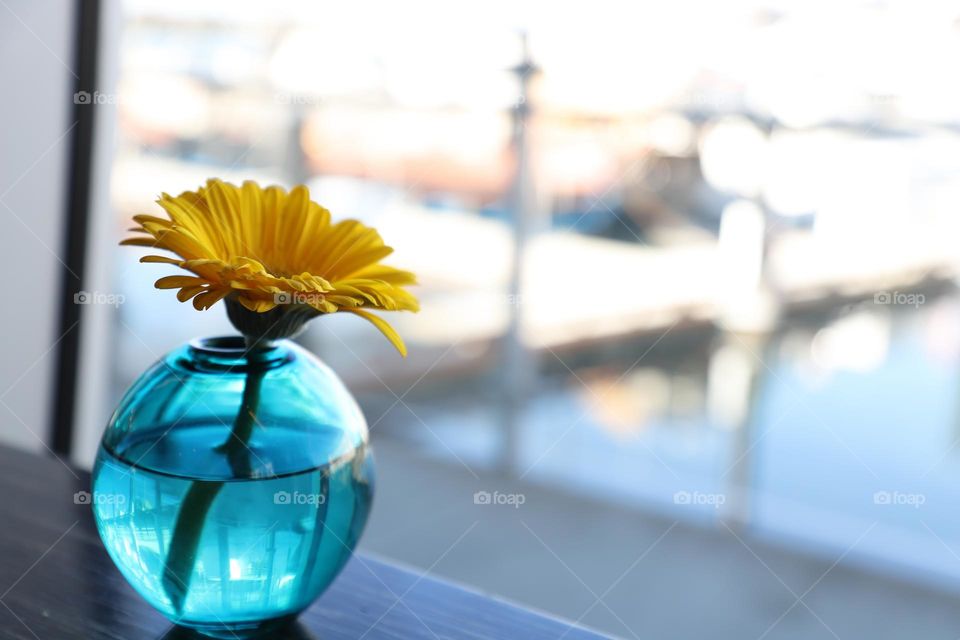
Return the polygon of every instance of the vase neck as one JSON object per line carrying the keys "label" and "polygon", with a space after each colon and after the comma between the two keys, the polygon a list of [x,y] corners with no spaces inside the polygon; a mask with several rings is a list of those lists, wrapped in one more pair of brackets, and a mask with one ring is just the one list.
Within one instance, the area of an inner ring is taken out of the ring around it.
{"label": "vase neck", "polygon": [[220,337],[200,338],[190,341],[187,351],[189,359],[195,367],[209,371],[246,371],[250,366],[263,367],[273,367],[289,359],[291,353],[284,340],[265,343],[257,343],[254,347],[249,347],[242,336],[222,336]]}

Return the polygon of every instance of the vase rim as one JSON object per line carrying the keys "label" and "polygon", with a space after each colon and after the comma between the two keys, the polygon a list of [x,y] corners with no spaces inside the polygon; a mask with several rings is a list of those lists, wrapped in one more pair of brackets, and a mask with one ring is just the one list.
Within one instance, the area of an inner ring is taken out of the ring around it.
{"label": "vase rim", "polygon": [[189,342],[190,348],[196,351],[208,353],[213,355],[241,357],[249,351],[269,351],[277,348],[277,342],[260,343],[253,349],[249,348],[243,336],[237,335],[227,335],[223,336],[201,337],[192,338]]}

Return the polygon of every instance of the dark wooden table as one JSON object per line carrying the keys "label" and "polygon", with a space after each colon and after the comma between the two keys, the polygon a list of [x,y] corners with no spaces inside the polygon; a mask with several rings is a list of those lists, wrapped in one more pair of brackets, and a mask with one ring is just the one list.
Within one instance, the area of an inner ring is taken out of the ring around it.
{"label": "dark wooden table", "polygon": [[[0,446],[0,640],[182,640],[202,637],[172,625],[139,597],[116,570],[99,540],[89,505],[75,504],[74,493],[89,490],[89,475],[53,459]],[[330,589],[302,615],[297,626],[272,637],[278,640],[395,640],[468,638],[520,640],[559,639],[579,640],[602,637],[584,629],[358,554],[350,561]]]}

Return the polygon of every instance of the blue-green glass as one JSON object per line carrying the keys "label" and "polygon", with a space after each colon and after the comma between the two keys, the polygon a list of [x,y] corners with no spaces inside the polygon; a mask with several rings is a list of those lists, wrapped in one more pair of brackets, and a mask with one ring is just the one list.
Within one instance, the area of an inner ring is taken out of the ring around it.
{"label": "blue-green glass", "polygon": [[[257,364],[247,363],[239,337],[197,341],[173,351],[140,377],[121,402],[104,434],[93,474],[94,514],[105,547],[124,576],[151,605],[175,622],[216,636],[252,635],[288,619],[307,607],[333,580],[350,555],[366,523],[373,493],[373,467],[365,421],[354,399],[334,373],[305,350],[285,340],[262,352]],[[163,577],[172,535],[185,494],[198,483],[207,483],[215,496],[204,521],[188,588],[179,610],[164,588]],[[252,366],[262,378],[255,426],[245,454],[247,470],[239,476],[218,446],[226,442],[241,404],[244,386]]]}

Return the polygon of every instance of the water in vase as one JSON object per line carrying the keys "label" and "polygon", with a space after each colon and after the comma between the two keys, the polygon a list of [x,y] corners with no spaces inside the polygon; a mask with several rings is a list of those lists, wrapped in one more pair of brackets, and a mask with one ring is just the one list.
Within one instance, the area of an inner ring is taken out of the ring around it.
{"label": "water in vase", "polygon": [[[348,558],[365,525],[371,503],[372,461],[365,449],[320,467],[253,478],[235,478],[224,458],[210,443],[222,441],[222,426],[212,427],[177,428],[163,435],[146,432],[120,455],[102,446],[94,470],[94,511],[106,548],[121,571],[142,596],[172,619],[205,632],[225,631],[230,635],[263,626],[263,621],[281,620],[303,610],[334,578]],[[179,599],[164,581],[164,569],[179,509],[189,491],[205,494],[212,502],[201,535],[191,573]],[[271,426],[271,452],[260,452],[266,457],[284,449],[282,427]],[[254,442],[249,455],[256,457],[259,450]],[[291,442],[303,435],[290,431]]]}

